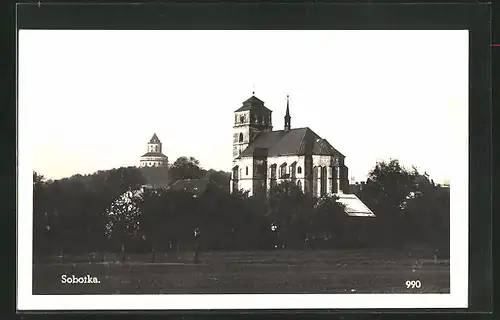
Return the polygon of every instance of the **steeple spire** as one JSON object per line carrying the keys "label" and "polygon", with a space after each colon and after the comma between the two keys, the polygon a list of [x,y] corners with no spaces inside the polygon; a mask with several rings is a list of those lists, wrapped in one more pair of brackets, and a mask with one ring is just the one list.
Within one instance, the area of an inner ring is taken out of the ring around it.
{"label": "steeple spire", "polygon": [[285,120],[284,129],[285,131],[289,131],[291,128],[291,118],[289,110],[289,95],[287,95],[287,101],[286,114],[284,118]]}

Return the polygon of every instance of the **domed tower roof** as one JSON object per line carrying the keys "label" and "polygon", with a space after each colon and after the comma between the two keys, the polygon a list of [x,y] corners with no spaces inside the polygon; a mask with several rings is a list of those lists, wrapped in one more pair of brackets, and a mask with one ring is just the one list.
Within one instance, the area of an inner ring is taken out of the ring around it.
{"label": "domed tower roof", "polygon": [[149,143],[160,143],[160,141],[155,132],[154,134],[150,140]]}

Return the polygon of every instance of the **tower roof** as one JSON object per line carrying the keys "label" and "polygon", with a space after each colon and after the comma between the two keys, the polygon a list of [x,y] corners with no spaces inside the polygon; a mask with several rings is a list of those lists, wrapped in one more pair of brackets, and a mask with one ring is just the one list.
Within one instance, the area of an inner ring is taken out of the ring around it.
{"label": "tower roof", "polygon": [[286,112],[284,119],[285,119],[284,129],[286,130],[290,130],[291,128],[291,118],[289,110],[289,95],[287,95],[287,99]]}
{"label": "tower roof", "polygon": [[160,143],[160,141],[155,132],[149,142],[150,143]]}
{"label": "tower roof", "polygon": [[290,117],[289,106],[289,95],[287,95],[287,102],[286,109],[286,113],[285,117]]}
{"label": "tower roof", "polygon": [[265,109],[267,111],[271,112],[271,110],[270,110],[264,106],[264,102],[258,98],[253,95],[250,98],[243,102],[242,107],[238,108],[240,109],[235,110],[235,112],[244,111],[261,108]]}

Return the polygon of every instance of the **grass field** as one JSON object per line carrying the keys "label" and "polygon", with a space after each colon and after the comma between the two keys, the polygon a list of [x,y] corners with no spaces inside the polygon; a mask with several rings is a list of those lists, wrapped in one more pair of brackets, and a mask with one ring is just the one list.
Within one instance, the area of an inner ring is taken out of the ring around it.
{"label": "grass field", "polygon": [[[117,262],[117,255],[106,255],[103,263],[96,257],[82,256],[68,257],[62,262],[54,258],[34,264],[33,294],[109,294],[226,293],[449,293],[450,287],[449,260],[434,261],[432,257],[423,255],[410,257],[390,252],[377,253],[358,250],[302,251],[277,250],[258,252],[209,252],[201,254],[199,264],[192,264],[193,253],[157,254],[155,263],[150,263],[151,255],[132,255],[124,262]],[[100,284],[66,284],[60,282],[63,275],[81,277],[88,275],[99,278]],[[406,288],[406,280],[420,280],[421,285],[419,289]]]}

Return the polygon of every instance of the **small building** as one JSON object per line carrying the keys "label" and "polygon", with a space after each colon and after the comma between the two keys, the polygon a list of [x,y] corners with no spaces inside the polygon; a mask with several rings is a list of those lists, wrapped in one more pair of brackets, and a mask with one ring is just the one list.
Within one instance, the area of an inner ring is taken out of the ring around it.
{"label": "small building", "polygon": [[171,190],[182,191],[186,191],[192,193],[196,196],[198,196],[210,190],[222,191],[222,187],[215,182],[209,179],[203,178],[198,179],[185,179],[179,180],[173,183],[168,189]]}

